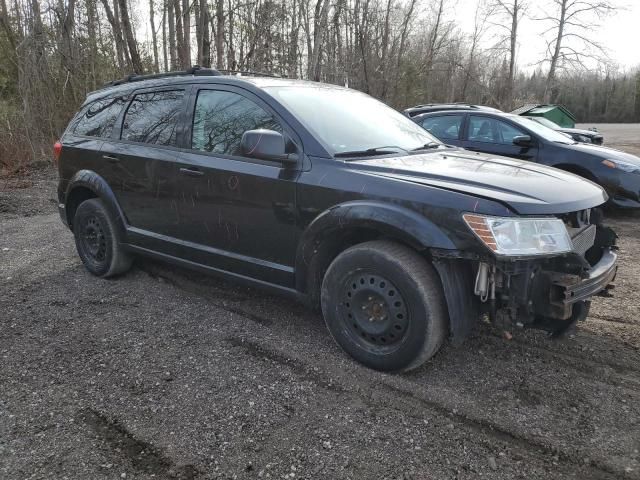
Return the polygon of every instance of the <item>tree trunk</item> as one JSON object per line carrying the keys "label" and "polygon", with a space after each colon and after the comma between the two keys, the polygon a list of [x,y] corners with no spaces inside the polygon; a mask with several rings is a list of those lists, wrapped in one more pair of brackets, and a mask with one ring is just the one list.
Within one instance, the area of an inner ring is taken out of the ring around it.
{"label": "tree trunk", "polygon": [[130,20],[128,9],[127,0],[118,0],[121,14],[122,24],[130,55],[134,72],[138,74],[143,74],[143,66],[139,55]]}
{"label": "tree trunk", "polygon": [[169,48],[171,69],[176,70],[179,65],[179,61],[177,53],[176,36],[177,38],[176,32],[174,10],[174,0],[165,0],[167,19],[168,17],[169,41]]}
{"label": "tree trunk", "polygon": [[154,4],[153,0],[149,0],[150,18],[150,24],[152,37],[152,41],[154,60],[154,64],[155,72],[160,72],[159,61],[159,55],[158,48],[157,35],[154,16],[155,16],[154,8]]}
{"label": "tree trunk", "polygon": [[289,36],[288,49],[287,72],[288,77],[293,78],[297,78],[298,51],[299,29],[299,25],[297,21],[296,0],[293,0],[292,5],[291,30]]}
{"label": "tree trunk", "polygon": [[224,0],[216,0],[216,23],[217,21],[215,36],[216,60],[216,66],[219,70],[224,68],[224,49],[223,51],[224,43]]}
{"label": "tree trunk", "polygon": [[510,35],[510,58],[508,78],[507,95],[506,101],[509,112],[513,107],[514,95],[514,83],[516,63],[517,33],[519,20],[518,18],[521,6],[519,5],[518,0],[514,0],[512,15],[512,19]]}
{"label": "tree trunk", "polygon": [[184,37],[182,15],[181,8],[181,0],[173,0],[173,4],[175,16],[175,30],[177,42],[178,66],[181,68],[185,68],[185,64],[188,62],[185,56]]}
{"label": "tree trunk", "polygon": [[127,73],[131,73],[133,69],[130,55],[124,37],[120,12],[119,4],[118,0],[113,0],[113,13],[115,25],[115,29],[117,29],[119,39],[122,51],[123,59],[123,64]]}
{"label": "tree trunk", "polygon": [[201,47],[201,51],[200,65],[207,68],[211,68],[211,41],[209,25],[210,19],[210,14],[207,0],[200,0],[199,10],[200,14],[200,29],[201,38],[199,44]]}
{"label": "tree trunk", "polygon": [[425,64],[425,99],[430,101],[431,89],[430,81],[436,54],[436,48],[439,38],[440,29],[444,8],[444,0],[439,0],[435,23],[430,36],[429,41],[427,56]]}
{"label": "tree trunk", "polygon": [[400,105],[399,94],[399,84],[401,63],[407,41],[409,30],[409,25],[412,18],[417,0],[411,0],[409,7],[402,24],[399,49],[397,54],[395,71],[394,74],[393,100],[396,105]]}
{"label": "tree trunk", "polygon": [[232,7],[232,0],[229,0],[227,5],[228,9],[228,41],[227,64],[227,68],[230,70],[235,70],[237,66],[236,64],[234,44],[234,13]]}
{"label": "tree trunk", "polygon": [[183,29],[183,46],[184,50],[183,55],[183,68],[188,68],[192,65],[191,56],[191,24],[190,7],[189,0],[182,0],[182,15],[183,19],[182,23]]}
{"label": "tree trunk", "polygon": [[560,16],[554,50],[551,60],[549,71],[548,73],[545,87],[544,98],[544,103],[551,103],[555,101],[557,96],[557,87],[555,83],[556,77],[556,71],[561,51],[561,46],[564,35],[564,30],[566,18],[566,12],[567,0],[561,0],[560,8],[561,6]]}
{"label": "tree trunk", "polygon": [[385,12],[381,51],[381,61],[380,76],[382,83],[382,88],[380,94],[380,98],[386,101],[388,80],[387,75],[387,62],[389,46],[390,26],[390,19],[392,4],[392,0],[387,0],[387,4]]}
{"label": "tree trunk", "polygon": [[167,11],[166,2],[164,2],[163,5],[162,30],[162,44],[163,52],[164,72],[169,71],[169,65],[168,50],[167,45],[168,47],[167,29],[166,25],[167,19]]}

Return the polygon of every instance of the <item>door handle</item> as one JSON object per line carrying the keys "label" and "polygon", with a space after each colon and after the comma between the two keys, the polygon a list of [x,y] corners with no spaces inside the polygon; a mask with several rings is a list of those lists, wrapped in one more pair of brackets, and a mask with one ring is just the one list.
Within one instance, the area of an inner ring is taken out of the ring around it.
{"label": "door handle", "polygon": [[179,170],[181,174],[197,177],[205,174],[201,171],[197,169],[193,168],[180,168]]}
{"label": "door handle", "polygon": [[102,158],[112,163],[116,163],[120,161],[121,160],[117,157],[109,155],[103,155]]}

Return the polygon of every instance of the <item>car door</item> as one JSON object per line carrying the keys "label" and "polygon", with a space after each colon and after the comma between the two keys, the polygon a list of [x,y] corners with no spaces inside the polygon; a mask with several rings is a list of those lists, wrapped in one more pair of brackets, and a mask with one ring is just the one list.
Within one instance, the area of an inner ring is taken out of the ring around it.
{"label": "car door", "polygon": [[465,113],[446,113],[448,114],[431,115],[423,118],[418,122],[422,127],[441,141],[446,144],[452,145],[461,146],[462,142],[462,135]]}
{"label": "car door", "polygon": [[463,142],[461,144],[462,147],[469,150],[511,157],[531,161],[537,161],[538,146],[535,138],[533,136],[531,146],[524,147],[513,144],[513,139],[518,136],[531,136],[529,133],[509,121],[481,114],[470,114],[468,120]]}
{"label": "car door", "polygon": [[158,174],[159,185],[170,206],[165,214],[175,220],[167,234],[177,254],[190,260],[224,270],[276,283],[293,286],[293,268],[299,233],[296,225],[295,208],[295,183],[299,169],[276,162],[244,157],[240,150],[240,142],[244,131],[259,129],[275,130],[286,135],[289,151],[298,151],[300,143],[294,139],[295,135],[261,99],[241,88],[230,86],[204,85],[194,89],[189,107],[189,121],[185,130],[183,150],[173,164],[164,164]]}
{"label": "car door", "polygon": [[159,194],[157,172],[163,163],[174,163],[178,151],[177,142],[180,131],[180,121],[185,112],[187,93],[184,87],[173,87],[137,90],[121,117],[120,126],[103,145],[101,151],[102,161],[111,165],[108,181],[111,186],[131,228],[130,236],[134,242],[136,233],[144,234],[148,232],[162,233],[166,231],[172,219],[167,216],[166,209]]}

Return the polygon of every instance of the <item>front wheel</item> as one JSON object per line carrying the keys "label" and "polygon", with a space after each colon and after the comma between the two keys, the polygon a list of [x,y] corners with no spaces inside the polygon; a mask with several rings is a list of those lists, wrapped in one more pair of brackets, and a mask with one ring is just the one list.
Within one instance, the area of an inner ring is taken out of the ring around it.
{"label": "front wheel", "polygon": [[438,274],[428,262],[412,249],[391,241],[373,241],[354,246],[341,253],[330,265],[323,280],[321,295],[321,305],[325,321],[330,332],[338,344],[355,359],[371,368],[384,371],[411,370],[421,365],[438,351],[447,334],[447,315],[442,288]]}

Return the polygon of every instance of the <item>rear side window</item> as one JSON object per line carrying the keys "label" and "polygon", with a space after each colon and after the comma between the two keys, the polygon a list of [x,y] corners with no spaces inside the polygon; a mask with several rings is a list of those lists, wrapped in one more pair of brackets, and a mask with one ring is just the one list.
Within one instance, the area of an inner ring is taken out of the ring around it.
{"label": "rear side window", "polygon": [[442,140],[449,139],[458,139],[460,131],[461,130],[464,117],[463,115],[445,115],[443,116],[435,116],[426,118],[422,121],[422,125],[426,130]]}
{"label": "rear side window", "polygon": [[76,123],[74,130],[75,135],[106,138],[111,135],[113,127],[118,116],[125,103],[124,98],[111,98],[100,100],[93,102],[84,108]]}
{"label": "rear side window", "polygon": [[162,91],[158,92],[141,93],[135,96],[125,115],[121,136],[123,140],[160,145],[174,146],[176,142],[176,132],[180,114],[183,110],[184,91]]}
{"label": "rear side window", "polygon": [[202,90],[198,95],[194,114],[192,140],[192,149],[215,153],[230,155],[241,155],[240,148],[242,135],[245,131],[257,129],[268,129],[283,133],[282,128],[274,117],[254,102],[238,94],[226,91]]}

